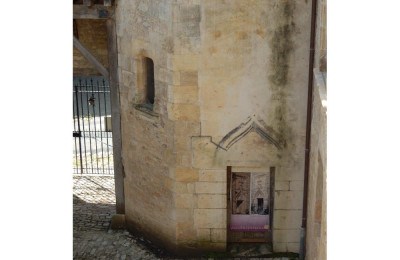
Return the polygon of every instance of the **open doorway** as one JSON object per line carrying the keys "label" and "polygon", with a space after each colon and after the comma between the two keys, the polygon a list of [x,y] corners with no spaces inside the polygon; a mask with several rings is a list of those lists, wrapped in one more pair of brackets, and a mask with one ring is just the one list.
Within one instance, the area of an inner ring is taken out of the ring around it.
{"label": "open doorway", "polygon": [[255,243],[266,246],[272,253],[272,234],[274,195],[275,168],[272,167],[266,170],[262,170],[255,168],[242,168],[227,166],[227,243],[232,244]]}

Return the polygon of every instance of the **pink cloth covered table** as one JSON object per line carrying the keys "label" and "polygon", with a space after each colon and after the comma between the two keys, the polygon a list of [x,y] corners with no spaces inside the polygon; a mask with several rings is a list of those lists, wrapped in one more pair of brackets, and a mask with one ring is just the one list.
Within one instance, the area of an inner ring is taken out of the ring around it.
{"label": "pink cloth covered table", "polygon": [[231,215],[230,224],[230,229],[233,231],[268,231],[269,227],[269,215]]}

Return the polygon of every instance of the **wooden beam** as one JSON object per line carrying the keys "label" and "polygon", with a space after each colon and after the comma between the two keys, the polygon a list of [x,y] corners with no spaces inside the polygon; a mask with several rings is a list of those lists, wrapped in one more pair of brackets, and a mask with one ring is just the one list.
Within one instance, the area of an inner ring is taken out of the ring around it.
{"label": "wooden beam", "polygon": [[[274,220],[274,210],[275,186],[275,172],[276,168],[274,167],[270,167],[270,192],[269,197],[270,195],[270,199],[269,222],[269,229],[272,230],[273,230]],[[274,241],[274,232],[271,232],[271,241]],[[273,243],[271,243],[271,248],[273,252]]]}
{"label": "wooden beam", "polygon": [[97,60],[95,56],[94,57],[87,48],[74,36],[73,37],[73,44],[80,52],[91,64],[94,68],[98,71],[107,79],[109,78],[109,74],[108,70],[104,67],[102,63]]}
{"label": "wooden beam", "polygon": [[122,162],[122,149],[121,126],[120,99],[118,71],[118,62],[117,41],[115,21],[114,19],[108,19],[106,24],[107,28],[108,55],[109,69],[110,75],[109,79],[110,85],[110,93],[112,129],[113,148],[114,166],[115,191],[116,199],[116,214],[125,214],[124,180],[124,168]]}
{"label": "wooden beam", "polygon": [[95,5],[90,7],[82,5],[73,5],[73,19],[105,19],[112,18],[114,14],[114,10],[113,7],[108,7],[101,5]]}

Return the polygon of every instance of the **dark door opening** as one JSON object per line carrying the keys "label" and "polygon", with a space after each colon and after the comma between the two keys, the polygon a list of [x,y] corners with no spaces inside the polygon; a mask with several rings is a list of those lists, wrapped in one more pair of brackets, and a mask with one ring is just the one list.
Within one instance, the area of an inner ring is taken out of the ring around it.
{"label": "dark door opening", "polygon": [[257,213],[260,214],[263,212],[264,200],[263,198],[257,198],[257,205],[258,203]]}

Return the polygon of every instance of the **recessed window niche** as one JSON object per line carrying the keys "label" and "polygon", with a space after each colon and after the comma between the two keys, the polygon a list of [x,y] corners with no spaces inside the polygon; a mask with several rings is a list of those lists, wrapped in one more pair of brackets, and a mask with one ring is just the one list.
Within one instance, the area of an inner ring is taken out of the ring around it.
{"label": "recessed window niche", "polygon": [[143,57],[137,59],[137,86],[135,98],[135,107],[140,110],[146,112],[151,112],[151,114],[154,114],[155,92],[154,63],[152,59],[148,57]]}
{"label": "recessed window niche", "polygon": [[154,84],[154,64],[152,59],[145,57],[144,60],[145,71],[146,79],[145,83],[146,95],[146,103],[149,104],[153,105],[154,103],[154,97],[155,93]]}

